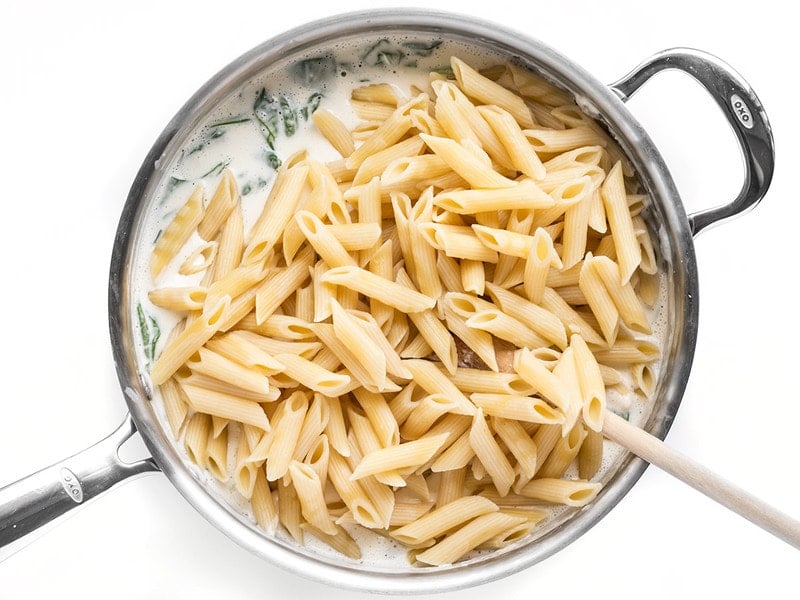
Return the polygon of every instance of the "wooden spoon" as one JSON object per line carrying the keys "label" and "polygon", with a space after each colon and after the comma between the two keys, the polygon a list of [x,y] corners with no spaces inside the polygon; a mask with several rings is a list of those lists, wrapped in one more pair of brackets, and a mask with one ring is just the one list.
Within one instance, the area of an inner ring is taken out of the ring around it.
{"label": "wooden spoon", "polygon": [[656,466],[772,534],[800,550],[800,522],[771,506],[684,455],[672,449],[659,439],[653,436],[610,411],[606,411],[603,426],[603,434],[609,439],[619,444],[651,464]]}

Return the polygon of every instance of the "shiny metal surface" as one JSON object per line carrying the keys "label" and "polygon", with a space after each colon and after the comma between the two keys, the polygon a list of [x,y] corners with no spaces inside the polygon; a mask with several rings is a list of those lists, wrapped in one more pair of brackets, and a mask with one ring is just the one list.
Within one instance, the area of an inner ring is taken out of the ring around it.
{"label": "shiny metal surface", "polygon": [[743,186],[735,199],[727,204],[711,208],[689,215],[690,228],[694,236],[710,225],[718,224],[754,208],[761,200],[769,187],[773,175],[775,158],[772,132],[763,107],[752,89],[743,78],[728,65],[715,56],[695,49],[685,48],[673,48],[653,55],[610,87],[624,100],[628,100],[649,79],[663,70],[676,69],[687,73],[700,83],[711,95],[730,124],[741,147],[745,170]]}
{"label": "shiny metal surface", "polygon": [[[387,10],[348,14],[294,29],[248,52],[217,74],[191,98],[166,127],[147,156],[133,184],[121,216],[114,247],[109,278],[109,325],[117,371],[131,414],[153,458],[144,471],[159,467],[187,500],[212,523],[240,545],[294,573],[343,587],[388,593],[417,593],[459,589],[494,580],[539,562],[578,538],[614,507],[640,477],[647,464],[629,455],[619,464],[594,503],[571,513],[568,524],[557,524],[534,541],[449,567],[384,569],[318,556],[307,550],[263,535],[249,520],[214,497],[193,475],[177,454],[150,405],[147,385],[141,376],[134,352],[129,265],[137,244],[140,225],[170,155],[180,149],[184,134],[233,89],[278,59],[341,39],[378,31],[428,33],[461,39],[510,56],[574,94],[582,107],[605,124],[631,160],[643,185],[654,201],[647,211],[662,269],[668,274],[669,333],[661,379],[647,430],[663,439],[678,409],[691,367],[697,331],[698,293],[696,264],[692,236],[703,228],[747,209],[760,198],[770,182],[772,146],[768,123],[755,96],[745,84],[735,88],[735,94],[760,121],[758,144],[743,132],[740,138],[751,173],[739,198],[732,205],[687,216],[666,165],[649,137],[622,102],[665,64],[689,64],[676,58],[655,57],[609,88],[554,50],[509,29],[452,14],[417,10]],[[73,504],[60,480],[42,496]],[[711,61],[721,80],[741,81],[721,63]],[[713,85],[706,86],[721,106],[734,96],[718,96]],[[6,487],[0,492],[8,499],[14,494]],[[11,518],[0,516],[0,528]],[[739,116],[736,122],[751,131]]]}
{"label": "shiny metal surface", "polygon": [[53,526],[73,510],[95,499],[119,484],[134,477],[159,470],[151,457],[131,463],[121,461],[118,455],[119,447],[137,431],[129,414],[118,429],[105,438],[87,449],[0,489],[0,560],[3,560],[41,535],[47,526]]}

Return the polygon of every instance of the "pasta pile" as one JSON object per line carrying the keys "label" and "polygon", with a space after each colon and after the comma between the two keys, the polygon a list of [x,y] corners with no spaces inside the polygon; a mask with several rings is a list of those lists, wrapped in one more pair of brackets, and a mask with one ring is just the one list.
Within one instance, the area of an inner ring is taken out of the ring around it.
{"label": "pasta pile", "polygon": [[552,505],[584,506],[596,496],[607,388],[650,395],[654,386],[654,362],[659,355],[645,308],[657,298],[659,283],[652,244],[640,214],[644,198],[628,191],[633,175],[607,134],[555,87],[511,64],[480,72],[453,57],[454,80],[432,73],[429,90],[412,89],[409,96],[385,82],[355,88],[351,103],[361,121],[352,131],[324,107],[313,113],[314,124],[342,158],[323,164],[304,151],[284,161],[254,226],[245,235],[237,182],[226,170],[208,203],[199,185],[157,241],[150,261],[154,282],[181,250],[195,249],[181,267],[181,274],[203,273],[199,286],[153,288],[148,297],[153,304],[186,316],[168,338],[152,368],[151,379],[159,388],[171,429],[192,460],[250,500],[257,524],[271,533],[281,524],[300,544],[308,533],[354,559],[361,553],[348,528],[355,523],[407,545],[413,564],[449,565],[476,549],[501,547],[530,533]]}

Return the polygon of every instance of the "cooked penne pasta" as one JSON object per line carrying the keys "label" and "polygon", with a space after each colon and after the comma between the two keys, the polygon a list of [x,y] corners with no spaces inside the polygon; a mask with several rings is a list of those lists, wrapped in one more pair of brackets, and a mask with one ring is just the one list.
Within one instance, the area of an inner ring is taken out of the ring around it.
{"label": "cooked penne pasta", "polygon": [[[453,56],[451,77],[432,73],[426,90],[379,81],[356,85],[350,107],[327,104],[304,115],[291,126],[313,130],[324,157],[341,156],[324,164],[299,134],[291,144],[269,131],[270,162],[283,165],[250,172],[235,156],[200,180],[219,179],[207,206],[200,184],[157,239],[150,260],[150,286],[136,309],[153,389],[162,403],[158,413],[189,458],[249,504],[257,526],[271,535],[280,529],[300,544],[308,533],[350,559],[360,560],[362,539],[352,527],[364,527],[410,548],[411,561],[440,566],[519,541],[536,531],[552,505],[583,506],[596,496],[605,478],[602,426],[606,409],[631,410],[633,397],[644,401],[658,389],[660,347],[650,322],[666,290],[646,219],[649,199],[639,190],[623,154],[603,128],[581,112],[567,93],[516,65],[499,65],[479,71]],[[164,341],[155,329],[165,311],[174,327]],[[284,157],[287,147],[302,148]]]}

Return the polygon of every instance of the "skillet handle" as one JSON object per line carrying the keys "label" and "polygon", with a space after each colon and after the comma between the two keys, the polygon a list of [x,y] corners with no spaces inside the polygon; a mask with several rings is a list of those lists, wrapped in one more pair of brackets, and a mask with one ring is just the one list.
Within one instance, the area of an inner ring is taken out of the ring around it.
{"label": "skillet handle", "polygon": [[129,478],[159,469],[151,457],[130,463],[120,461],[118,450],[136,431],[131,416],[127,415],[121,426],[106,438],[83,451],[0,489],[0,562],[35,539],[45,531],[44,526],[54,525],[76,508],[99,496]]}
{"label": "skillet handle", "polygon": [[700,211],[689,215],[689,225],[694,236],[708,226],[720,223],[755,207],[765,194],[770,184],[774,168],[774,144],[771,128],[761,102],[745,80],[728,65],[716,57],[696,49],[684,48],[673,48],[655,54],[611,86],[612,90],[624,101],[630,97],[654,75],[665,69],[678,69],[688,74],[698,81],[714,99],[732,127],[743,153],[745,166],[744,183],[737,197],[731,203]]}

